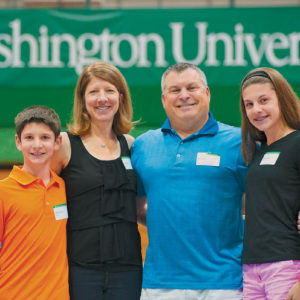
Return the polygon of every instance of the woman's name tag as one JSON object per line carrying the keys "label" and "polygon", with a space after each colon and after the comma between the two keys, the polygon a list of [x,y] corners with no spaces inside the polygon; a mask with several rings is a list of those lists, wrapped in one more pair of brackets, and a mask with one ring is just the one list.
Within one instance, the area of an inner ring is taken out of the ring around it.
{"label": "woman's name tag", "polygon": [[122,156],[121,159],[125,168],[125,169],[129,170],[127,169],[132,169],[132,167],[131,160],[129,156]]}

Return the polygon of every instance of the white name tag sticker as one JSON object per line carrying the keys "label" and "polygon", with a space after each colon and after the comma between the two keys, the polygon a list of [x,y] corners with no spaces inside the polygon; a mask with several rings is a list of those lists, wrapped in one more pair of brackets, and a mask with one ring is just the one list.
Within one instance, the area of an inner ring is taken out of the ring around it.
{"label": "white name tag sticker", "polygon": [[276,162],[280,154],[280,152],[269,152],[265,153],[260,163],[260,165],[275,165]]}
{"label": "white name tag sticker", "polygon": [[65,204],[61,204],[59,205],[53,206],[53,208],[56,220],[59,220],[68,218],[68,216],[67,205]]}
{"label": "white name tag sticker", "polygon": [[121,159],[125,168],[128,170],[129,169],[133,169],[132,166],[130,157],[126,156],[122,156]]}
{"label": "white name tag sticker", "polygon": [[211,153],[203,152],[198,152],[197,155],[196,165],[209,166],[214,166],[219,167],[220,165],[220,155]]}

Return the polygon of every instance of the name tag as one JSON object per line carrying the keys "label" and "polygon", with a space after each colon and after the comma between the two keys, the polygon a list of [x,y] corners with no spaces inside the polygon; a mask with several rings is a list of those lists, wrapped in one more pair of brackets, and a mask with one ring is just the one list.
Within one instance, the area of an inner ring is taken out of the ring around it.
{"label": "name tag", "polygon": [[198,152],[197,155],[196,165],[209,166],[214,166],[219,167],[220,165],[220,155],[216,154],[202,152]]}
{"label": "name tag", "polygon": [[122,156],[121,159],[125,168],[125,169],[129,170],[127,169],[133,169],[132,166],[130,157],[126,156]]}
{"label": "name tag", "polygon": [[53,208],[56,220],[59,220],[68,218],[68,216],[67,205],[65,204],[61,204],[59,205],[53,206]]}
{"label": "name tag", "polygon": [[260,163],[260,165],[275,165],[276,162],[280,154],[280,152],[267,152],[263,157]]}

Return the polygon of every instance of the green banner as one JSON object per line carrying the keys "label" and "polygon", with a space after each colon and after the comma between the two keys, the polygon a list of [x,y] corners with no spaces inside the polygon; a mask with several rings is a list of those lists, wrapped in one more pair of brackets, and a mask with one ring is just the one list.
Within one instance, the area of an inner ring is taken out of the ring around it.
{"label": "green banner", "polygon": [[73,93],[77,78],[84,66],[100,59],[116,65],[123,73],[129,84],[132,96],[135,120],[140,119],[143,126],[159,127],[165,118],[165,114],[161,104],[160,78],[165,68],[177,62],[187,61],[197,65],[205,71],[211,91],[211,109],[217,119],[226,123],[239,126],[240,122],[239,101],[239,85],[241,80],[248,71],[259,66],[267,66],[277,68],[294,87],[296,92],[300,93],[300,56],[299,52],[300,34],[300,7],[230,8],[183,9],[109,10],[0,10],[0,81],[1,109],[0,128],[13,127],[13,119],[19,111],[30,105],[43,104],[54,108],[60,116],[64,126],[69,121],[73,102]]}
{"label": "green banner", "polygon": [[216,119],[235,126],[240,126],[239,97],[239,84],[248,71],[258,66],[269,66],[279,70],[300,94],[300,56],[299,52],[300,34],[300,7],[287,7],[273,8],[262,8],[174,9],[115,10],[0,10],[0,98],[1,102],[0,125],[0,164],[10,164],[22,159],[14,144],[13,120],[17,113],[29,105],[42,104],[54,108],[58,113],[64,126],[70,121],[70,114],[73,103],[73,93],[77,78],[84,66],[96,60],[104,60],[117,66],[128,81],[133,101],[134,119],[141,120],[140,126],[132,133],[135,137],[147,128],[160,127],[165,118],[165,114],[161,104],[160,78],[164,70],[169,66],[177,62],[187,61],[197,65],[206,72],[212,97],[211,109]]}
{"label": "green banner", "polygon": [[98,59],[110,62],[120,68],[129,83],[138,86],[157,85],[164,69],[175,62],[187,61],[198,65],[206,72],[210,85],[230,85],[238,83],[248,70],[258,66],[269,66],[279,69],[289,81],[296,83],[300,81],[299,71],[300,63],[299,51],[300,29],[300,7],[287,7],[273,8],[262,8],[183,9],[135,10],[0,10],[0,86],[28,86],[72,86],[85,65]]}

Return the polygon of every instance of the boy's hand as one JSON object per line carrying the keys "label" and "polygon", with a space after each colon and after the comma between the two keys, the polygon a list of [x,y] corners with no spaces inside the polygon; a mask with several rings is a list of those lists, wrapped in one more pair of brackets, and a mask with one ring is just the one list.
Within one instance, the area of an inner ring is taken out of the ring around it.
{"label": "boy's hand", "polygon": [[300,282],[296,282],[298,283],[295,283],[293,287],[290,290],[285,300],[300,300]]}

